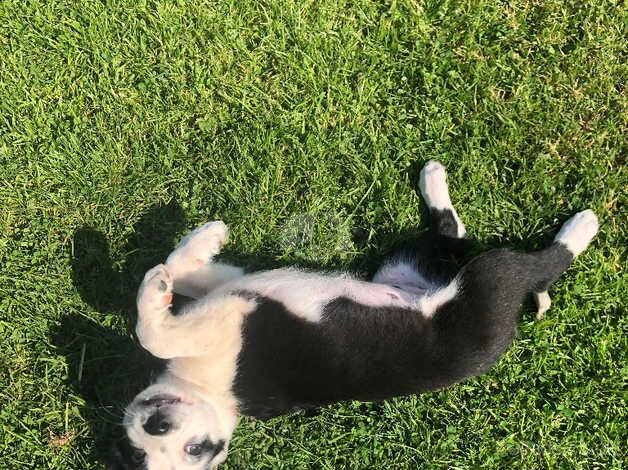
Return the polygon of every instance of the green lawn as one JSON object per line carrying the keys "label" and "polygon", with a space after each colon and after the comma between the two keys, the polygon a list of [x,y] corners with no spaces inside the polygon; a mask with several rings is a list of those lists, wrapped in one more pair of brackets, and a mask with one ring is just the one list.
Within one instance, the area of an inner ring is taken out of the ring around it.
{"label": "green lawn", "polygon": [[144,270],[162,259],[180,235],[204,221],[221,218],[231,226],[232,240],[225,255],[255,269],[289,264],[352,269],[367,276],[396,241],[425,226],[425,211],[416,192],[417,172],[428,158],[441,160],[449,170],[452,197],[469,232],[488,247],[506,245],[531,249],[549,242],[562,220],[589,206],[600,216],[601,231],[591,246],[552,288],[553,306],[542,322],[526,307],[515,344],[490,373],[441,392],[371,404],[349,403],[329,407],[311,416],[296,415],[264,422],[243,419],[233,442],[227,469],[617,468],[626,465],[627,296],[626,123],[626,11],[621,2],[593,1],[292,1],[7,1],[0,2],[0,469],[96,469],[107,450],[105,438],[119,420],[124,404],[147,380],[154,364],[132,340],[134,295]]}

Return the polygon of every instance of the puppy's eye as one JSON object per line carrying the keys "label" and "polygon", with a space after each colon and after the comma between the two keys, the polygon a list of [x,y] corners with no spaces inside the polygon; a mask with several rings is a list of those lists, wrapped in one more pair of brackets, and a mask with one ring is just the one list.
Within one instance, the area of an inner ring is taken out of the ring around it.
{"label": "puppy's eye", "polygon": [[185,451],[188,455],[195,456],[200,456],[204,450],[202,444],[189,444],[185,446]]}

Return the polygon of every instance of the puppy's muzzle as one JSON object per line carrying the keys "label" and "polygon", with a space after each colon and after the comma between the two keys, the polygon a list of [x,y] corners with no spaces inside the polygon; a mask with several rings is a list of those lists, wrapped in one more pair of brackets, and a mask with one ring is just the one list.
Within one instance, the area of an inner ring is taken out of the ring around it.
{"label": "puppy's muzzle", "polygon": [[149,434],[154,436],[163,435],[167,433],[171,428],[171,424],[168,418],[157,409],[157,411],[151,415],[143,426],[144,431]]}

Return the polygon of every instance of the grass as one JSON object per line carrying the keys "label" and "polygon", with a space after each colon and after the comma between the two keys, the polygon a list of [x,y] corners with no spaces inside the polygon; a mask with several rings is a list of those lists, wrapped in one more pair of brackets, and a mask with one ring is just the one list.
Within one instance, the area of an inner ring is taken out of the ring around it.
{"label": "grass", "polygon": [[347,403],[323,409],[314,416],[296,415],[264,422],[241,420],[226,468],[348,468],[621,468],[626,465],[627,283],[626,270],[627,214],[625,9],[621,2],[595,1],[307,1],[5,1],[0,4],[0,448],[0,468],[96,469],[106,452],[105,438],[119,419],[123,405],[148,379],[154,363],[132,341],[133,297],[143,270],[160,260],[185,231],[206,220],[223,218],[233,229],[227,256],[254,268],[294,263],[371,273],[378,259],[409,231],[426,226],[414,183],[424,161],[435,158],[448,166],[453,200],[471,235],[491,246],[538,247],[550,240],[557,226],[573,213],[591,206],[600,217],[602,231],[591,246],[552,289],[553,307],[540,323],[527,308],[515,344],[490,373],[444,391],[371,404]]}

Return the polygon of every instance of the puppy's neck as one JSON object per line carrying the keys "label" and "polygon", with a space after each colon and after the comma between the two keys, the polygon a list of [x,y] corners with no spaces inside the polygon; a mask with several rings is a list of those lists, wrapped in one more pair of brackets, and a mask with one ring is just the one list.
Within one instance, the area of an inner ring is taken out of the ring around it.
{"label": "puppy's neck", "polygon": [[156,383],[166,383],[177,388],[180,392],[182,400],[187,401],[194,401],[201,400],[210,404],[216,413],[223,431],[230,436],[233,432],[237,423],[237,401],[229,389],[221,390],[220,388],[211,386],[184,378],[177,375],[170,368],[157,379]]}
{"label": "puppy's neck", "polygon": [[167,371],[173,376],[185,381],[193,384],[205,394],[223,396],[231,396],[231,390],[233,382],[235,379],[237,354],[232,358],[225,354],[213,354],[197,357],[189,357],[175,358],[170,360],[167,367]]}

